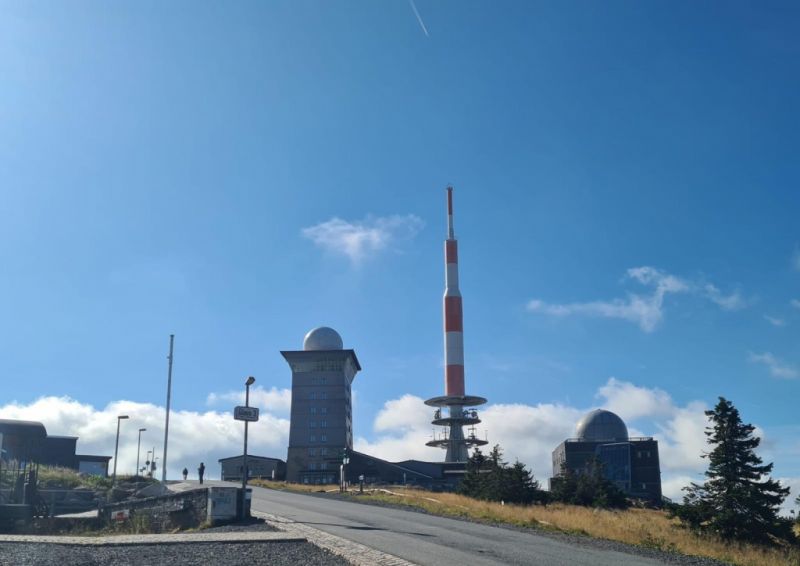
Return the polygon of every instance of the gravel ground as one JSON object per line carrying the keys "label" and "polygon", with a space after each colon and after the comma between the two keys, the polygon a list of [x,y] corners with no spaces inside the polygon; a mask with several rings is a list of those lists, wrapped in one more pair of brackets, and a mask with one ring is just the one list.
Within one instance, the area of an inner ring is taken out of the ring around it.
{"label": "gravel ground", "polygon": [[102,565],[137,566],[153,566],[167,564],[171,566],[221,564],[228,566],[295,566],[304,565],[337,566],[348,565],[347,561],[309,543],[295,542],[263,542],[259,543],[207,543],[82,547],[56,544],[0,543],[0,566],[98,566]]}
{"label": "gravel ground", "polygon": [[198,532],[206,533],[222,532],[261,531],[273,532],[278,531],[278,529],[269,525],[263,519],[253,518],[251,520],[245,523],[238,523],[218,526],[204,529]]}

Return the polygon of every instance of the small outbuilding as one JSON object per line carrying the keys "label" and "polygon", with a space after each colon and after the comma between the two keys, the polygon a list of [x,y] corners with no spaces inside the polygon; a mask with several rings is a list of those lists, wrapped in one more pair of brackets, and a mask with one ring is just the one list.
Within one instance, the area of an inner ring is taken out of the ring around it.
{"label": "small outbuilding", "polygon": [[[275,458],[251,455],[248,454],[247,459],[249,473],[248,479],[269,479],[281,481],[285,479],[286,473],[286,463],[282,460]],[[243,454],[218,460],[221,466],[221,473],[220,478],[224,481],[238,481],[242,479]]]}

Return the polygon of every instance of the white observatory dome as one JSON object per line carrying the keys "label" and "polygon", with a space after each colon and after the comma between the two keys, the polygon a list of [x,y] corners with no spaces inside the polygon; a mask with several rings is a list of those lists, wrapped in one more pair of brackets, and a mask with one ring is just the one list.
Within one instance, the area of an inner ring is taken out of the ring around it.
{"label": "white observatory dome", "polygon": [[611,440],[616,441],[627,441],[629,437],[627,428],[624,422],[619,416],[612,412],[601,409],[597,409],[588,413],[577,423],[575,435],[578,439],[587,441]]}
{"label": "white observatory dome", "polygon": [[329,327],[317,327],[308,332],[305,336],[303,343],[303,350],[308,351],[333,350],[343,350],[343,342],[341,336],[333,329]]}

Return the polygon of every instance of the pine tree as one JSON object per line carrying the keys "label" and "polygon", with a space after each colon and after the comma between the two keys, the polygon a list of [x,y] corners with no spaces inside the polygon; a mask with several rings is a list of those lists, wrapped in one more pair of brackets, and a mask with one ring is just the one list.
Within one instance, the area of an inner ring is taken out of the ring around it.
{"label": "pine tree", "polygon": [[687,488],[683,506],[676,510],[676,515],[695,530],[710,532],[723,538],[764,542],[769,541],[769,535],[785,535],[785,523],[777,515],[779,507],[789,493],[789,489],[768,477],[773,467],[773,463],[765,464],[754,452],[760,443],[760,438],[753,436],[755,427],[750,424],[743,424],[738,411],[730,401],[720,396],[719,402],[712,410],[704,412],[711,422],[705,433],[712,448],[711,452],[702,456],[709,458],[709,467],[705,473],[707,480],[701,485],[693,483]]}
{"label": "pine tree", "polygon": [[478,499],[511,503],[529,504],[538,501],[542,502],[546,501],[546,496],[539,487],[538,483],[524,464],[517,462],[512,466],[508,466],[503,460],[501,447],[497,444],[488,455],[484,455],[479,449],[475,450],[467,463],[465,475],[457,491],[464,495]]}
{"label": "pine tree", "polygon": [[484,485],[485,479],[486,458],[480,449],[476,447],[472,455],[467,462],[465,475],[460,484],[457,491],[461,494],[480,499],[484,499],[485,487]]}

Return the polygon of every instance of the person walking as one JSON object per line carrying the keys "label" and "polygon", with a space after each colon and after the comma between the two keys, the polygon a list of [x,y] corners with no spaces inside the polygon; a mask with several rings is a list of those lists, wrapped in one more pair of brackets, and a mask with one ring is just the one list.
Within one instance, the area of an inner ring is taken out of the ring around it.
{"label": "person walking", "polygon": [[187,480],[188,474],[188,470],[189,469],[185,468],[182,470],[183,480],[185,481]]}
{"label": "person walking", "polygon": [[198,469],[199,483],[203,485],[203,478],[205,470],[205,467],[203,462],[202,461]]}

